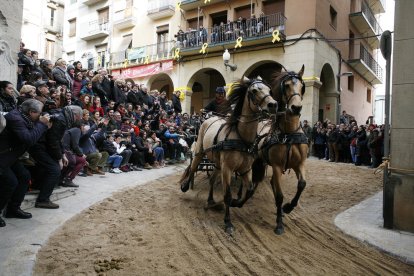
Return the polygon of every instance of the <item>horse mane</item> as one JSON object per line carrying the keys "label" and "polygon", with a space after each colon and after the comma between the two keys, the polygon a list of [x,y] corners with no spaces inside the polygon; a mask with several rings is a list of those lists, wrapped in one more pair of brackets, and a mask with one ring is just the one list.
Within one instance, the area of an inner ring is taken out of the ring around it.
{"label": "horse mane", "polygon": [[280,103],[282,99],[282,95],[280,95],[280,85],[281,81],[286,74],[288,74],[288,72],[286,71],[282,71],[280,72],[278,71],[273,74],[272,75],[271,83],[272,85],[272,97]]}
{"label": "horse mane", "polygon": [[235,106],[227,123],[230,127],[236,126],[239,118],[242,113],[243,105],[246,94],[249,86],[253,81],[251,80],[245,82],[242,80],[240,80],[236,82],[231,86],[231,90],[227,99],[227,103],[229,107],[233,105],[235,105]]}

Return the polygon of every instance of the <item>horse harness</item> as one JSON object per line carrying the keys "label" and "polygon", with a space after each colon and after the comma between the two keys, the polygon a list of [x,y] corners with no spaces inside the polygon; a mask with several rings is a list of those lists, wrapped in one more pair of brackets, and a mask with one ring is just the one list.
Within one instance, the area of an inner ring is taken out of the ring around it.
{"label": "horse harness", "polygon": [[266,163],[270,164],[269,155],[269,149],[274,145],[280,144],[287,146],[286,155],[284,165],[283,174],[288,170],[288,165],[290,161],[290,153],[292,144],[308,144],[308,140],[307,136],[303,133],[299,132],[289,133],[278,133],[277,134],[275,130],[264,142],[262,149],[264,153],[263,155]]}
{"label": "horse harness", "polygon": [[286,99],[286,103],[285,106],[280,106],[280,111],[282,111],[286,110],[287,106],[292,98],[296,96],[300,96],[302,100],[305,92],[305,84],[301,76],[293,72],[287,72],[287,73],[282,79],[280,83],[280,89],[281,93],[279,95],[278,99],[277,99],[279,104],[283,102],[282,97],[286,95],[285,82],[290,79],[294,83],[298,82],[299,80],[302,84],[301,94],[300,94],[296,92],[291,95]]}

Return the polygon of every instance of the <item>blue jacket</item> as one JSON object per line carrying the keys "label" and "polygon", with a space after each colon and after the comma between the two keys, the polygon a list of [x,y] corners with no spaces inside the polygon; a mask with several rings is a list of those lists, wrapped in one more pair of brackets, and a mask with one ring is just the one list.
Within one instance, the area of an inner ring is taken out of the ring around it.
{"label": "blue jacket", "polygon": [[17,160],[28,148],[36,143],[48,129],[47,125],[39,122],[34,122],[32,129],[29,123],[24,120],[19,110],[14,110],[4,115],[7,122],[5,130],[0,134],[0,167],[4,168],[10,166],[16,162]]}

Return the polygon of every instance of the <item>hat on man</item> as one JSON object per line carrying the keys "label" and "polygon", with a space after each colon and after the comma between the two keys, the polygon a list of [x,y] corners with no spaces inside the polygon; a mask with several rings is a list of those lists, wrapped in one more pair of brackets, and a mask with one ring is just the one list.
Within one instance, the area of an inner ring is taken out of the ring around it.
{"label": "hat on man", "polygon": [[47,85],[47,82],[42,80],[38,80],[40,81],[36,81],[34,84],[34,85],[37,89],[42,86],[45,85]]}
{"label": "hat on man", "polygon": [[216,93],[222,94],[226,92],[225,91],[224,87],[217,87],[216,89]]}

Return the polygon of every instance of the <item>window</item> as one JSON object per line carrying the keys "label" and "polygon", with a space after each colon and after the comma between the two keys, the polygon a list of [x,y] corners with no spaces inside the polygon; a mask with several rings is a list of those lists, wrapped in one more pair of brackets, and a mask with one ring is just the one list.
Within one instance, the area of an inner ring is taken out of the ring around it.
{"label": "window", "polygon": [[285,0],[268,0],[262,2],[263,7],[263,11],[265,15],[269,15],[277,13],[284,13],[285,9]]}
{"label": "window", "polygon": [[367,102],[370,103],[371,103],[371,99],[372,95],[371,89],[367,89]]}
{"label": "window", "polygon": [[336,29],[337,27],[337,13],[335,9],[331,6],[330,7],[330,25],[334,28]]}
{"label": "window", "polygon": [[50,13],[50,26],[54,26],[55,10],[55,9],[49,7]]}
{"label": "window", "polygon": [[349,33],[349,59],[353,59],[354,58],[355,46],[355,36],[353,32],[351,30]]}
{"label": "window", "polygon": [[107,44],[102,44],[104,45],[95,46],[97,54],[96,62],[96,66],[93,67],[97,69],[107,66],[105,66],[107,61],[106,60]]}
{"label": "window", "polygon": [[77,36],[76,35],[76,18],[74,19],[69,20],[69,37]]}
{"label": "window", "polygon": [[69,63],[72,64],[75,60],[75,51],[71,51],[73,52],[68,52],[67,55],[67,61],[69,65]]}
{"label": "window", "polygon": [[45,57],[50,60],[54,60],[54,49],[55,41],[47,39],[46,38],[45,49]]}
{"label": "window", "polygon": [[109,8],[105,8],[103,9],[98,11],[98,14],[99,24],[104,24],[108,23],[109,19]]}
{"label": "window", "polygon": [[168,43],[169,29],[169,25],[165,25],[157,27],[157,54],[164,55],[162,54],[166,55],[168,51]]}
{"label": "window", "polygon": [[352,92],[354,91],[354,76],[349,76],[348,79],[348,90]]}

